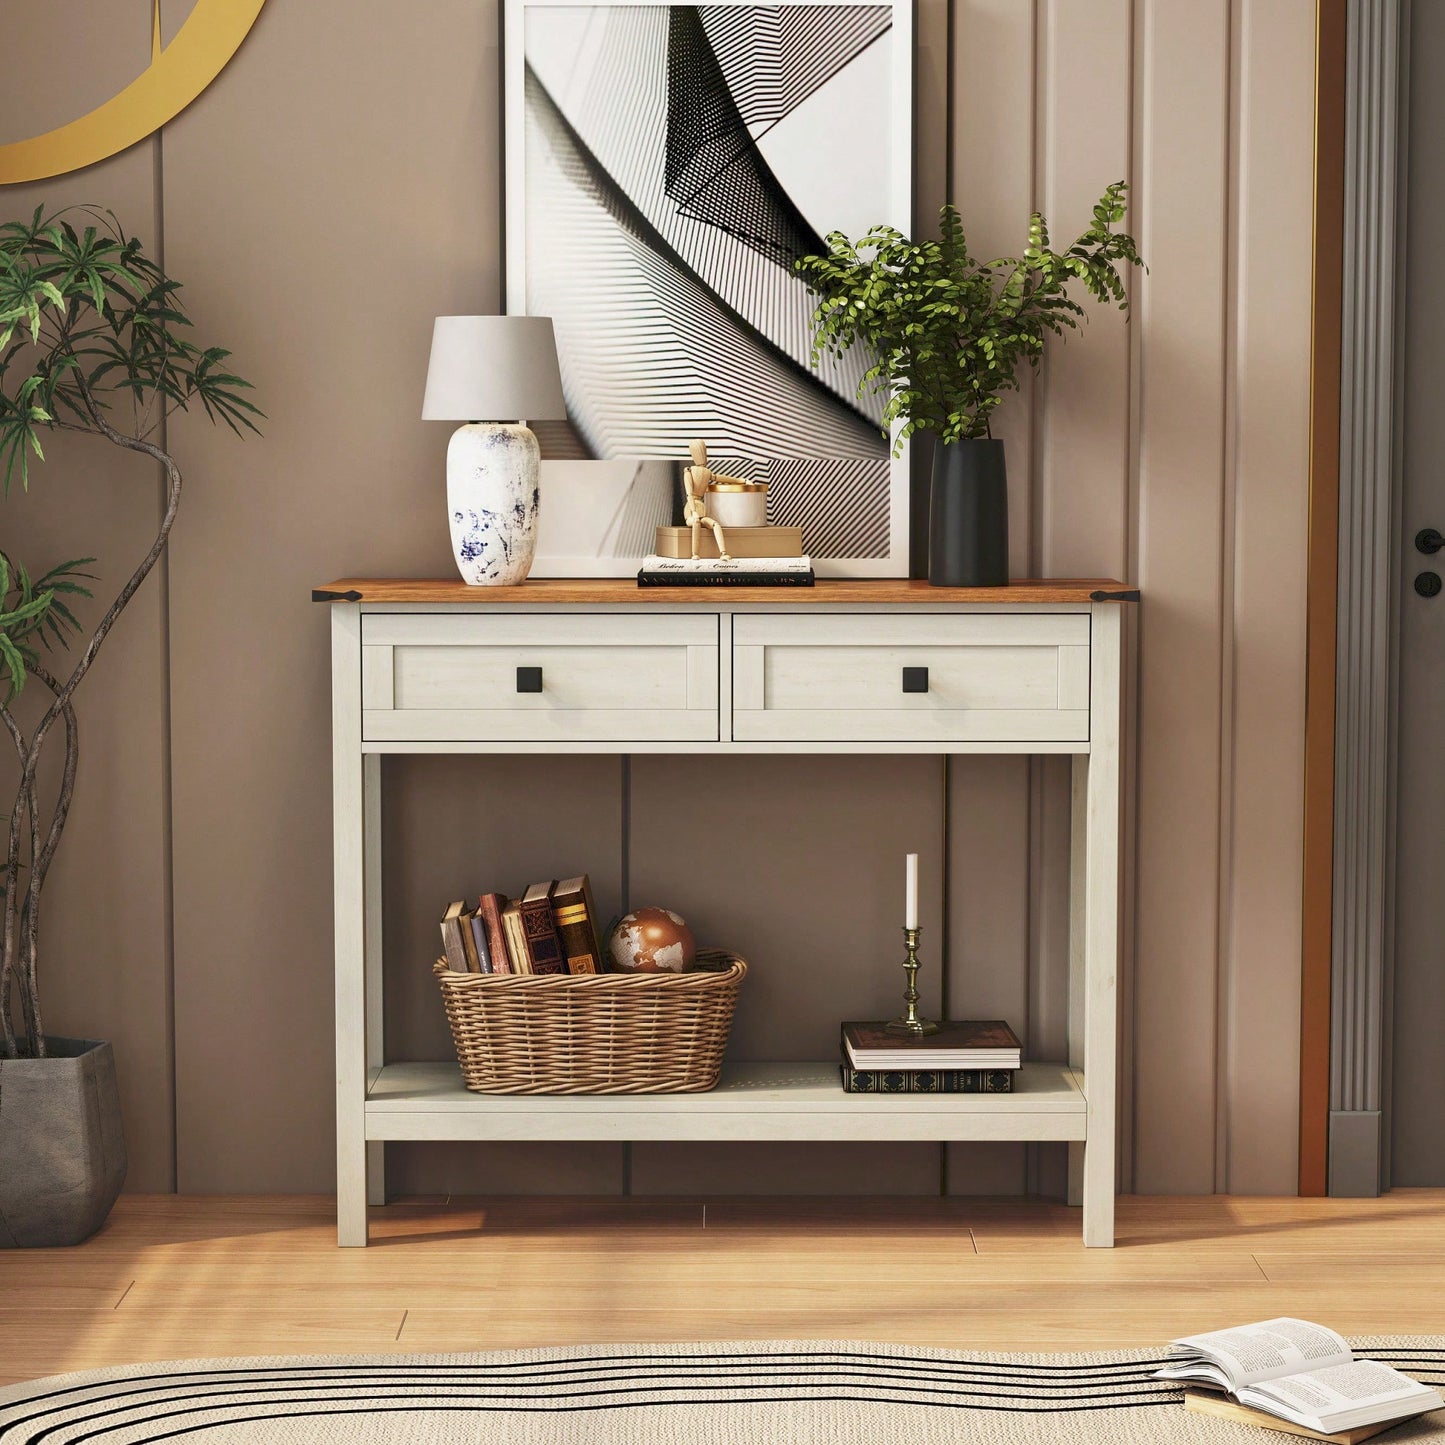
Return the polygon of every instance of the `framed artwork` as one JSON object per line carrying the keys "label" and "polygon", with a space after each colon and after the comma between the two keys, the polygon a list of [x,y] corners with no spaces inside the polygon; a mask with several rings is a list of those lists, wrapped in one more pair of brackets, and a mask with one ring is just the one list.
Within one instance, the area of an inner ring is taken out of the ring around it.
{"label": "framed artwork", "polygon": [[505,27],[507,310],[554,318],[569,420],[535,425],[543,454],[539,551],[532,575],[629,575],[652,546],[653,527],[675,520],[689,441],[704,438],[715,470],[767,482],[771,523],[799,526],[819,576],[896,576],[907,574],[908,462],[881,433],[879,399],[858,396],[858,381],[872,362],[863,346],[811,365],[813,297],[792,267],[835,229],[855,238],[879,222],[909,229],[912,192],[912,0],[681,4],[665,0],[507,0]]}

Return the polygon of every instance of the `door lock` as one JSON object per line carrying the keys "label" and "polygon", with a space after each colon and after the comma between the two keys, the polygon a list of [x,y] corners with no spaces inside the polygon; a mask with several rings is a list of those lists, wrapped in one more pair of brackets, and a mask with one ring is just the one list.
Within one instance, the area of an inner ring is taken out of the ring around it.
{"label": "door lock", "polygon": [[1439,574],[1433,571],[1423,571],[1417,575],[1414,581],[1414,589],[1422,598],[1434,598],[1442,592],[1442,580]]}

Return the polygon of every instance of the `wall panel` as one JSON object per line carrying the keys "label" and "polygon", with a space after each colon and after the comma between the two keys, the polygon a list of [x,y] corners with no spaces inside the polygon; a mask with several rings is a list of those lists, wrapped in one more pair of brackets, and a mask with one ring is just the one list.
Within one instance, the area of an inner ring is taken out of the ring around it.
{"label": "wall panel", "polygon": [[[973,253],[981,257],[1018,254],[1026,242],[1029,213],[1039,204],[1036,176],[1037,60],[1038,0],[956,0],[954,6],[951,176],[948,196],[959,208]],[[997,412],[992,434],[1005,440],[1009,481],[1010,566],[1015,575],[1031,575],[1034,509],[1033,380],[1024,375],[1019,393]]]}
{"label": "wall panel", "polygon": [[[981,256],[1016,254],[1025,241],[1029,214],[1036,205],[1037,11],[1035,0],[962,0],[954,6],[952,142],[948,196],[959,208],[973,252]],[[990,993],[1009,1004],[1005,1016],[1025,1020],[1019,1036],[1027,1034],[1030,951],[1030,769],[1020,760],[959,758],[952,765],[949,803],[951,896],[949,950],[951,1012],[971,1014],[981,966],[991,971]],[[1024,375],[1020,391],[999,410],[993,432],[1005,441],[1009,483],[1010,563],[1014,575],[1031,575],[1034,480],[1034,380]],[[950,1189],[968,1193],[1017,1192],[1028,1186],[1024,1145],[949,1146],[945,1149]],[[985,957],[977,949],[980,932],[994,941]],[[987,880],[987,888],[975,891],[969,880]]]}
{"label": "wall panel", "polygon": [[[920,923],[929,944],[928,997],[937,999],[942,907],[942,807],[938,760],[926,757],[868,758],[791,756],[695,760],[679,757],[639,757],[633,760],[628,904],[670,906],[687,917],[699,941],[734,948],[753,968],[741,991],[730,1049],[740,1059],[834,1058],[842,1019],[889,1018],[901,1011],[904,855],[920,853]],[[632,1188],[641,1192],[870,1192],[931,1193],[939,1186],[939,1147],[923,1143],[879,1149],[808,1145],[714,1150],[640,1143],[632,1151]]]}
{"label": "wall panel", "polygon": [[[618,758],[513,759],[498,757],[397,756],[383,759],[383,844],[387,1054],[398,1061],[445,1057],[452,1045],[430,966],[439,951],[437,920],[447,901],[496,890],[516,897],[537,878],[590,873],[596,904],[605,921],[621,911],[624,767]],[[623,1177],[621,1144],[449,1145],[443,1148],[405,1143],[387,1146],[388,1184],[394,1194],[532,1192],[540,1186],[551,1192],[601,1193],[616,1189]]]}
{"label": "wall panel", "polygon": [[[1040,403],[1037,431],[1037,560],[1046,575],[1087,575],[1077,570],[1085,565],[1104,570],[1098,575],[1123,576],[1127,573],[1131,480],[1128,426],[1130,375],[1129,317],[1125,312],[1092,306],[1086,321],[1049,352],[1039,379]],[[1055,244],[1066,242],[1092,222],[1092,208],[1109,182],[1132,180],[1131,0],[1049,0],[1043,7],[1039,82],[1041,99],[1039,204],[1049,220]],[[1131,211],[1122,228],[1136,232],[1138,197],[1131,196]],[[1142,282],[1130,275],[1130,292],[1137,297]]]}
{"label": "wall panel", "polygon": [[1138,476],[1138,579],[1147,600],[1142,611],[1139,708],[1135,1091],[1135,1184],[1143,1192],[1210,1193],[1214,1188],[1220,879],[1226,332],[1230,52],[1229,6],[1221,0],[1183,7],[1166,0],[1139,0],[1135,80],[1137,234],[1152,269],[1135,314],[1141,383]]}
{"label": "wall panel", "polygon": [[[308,587],[339,573],[446,575],[451,566],[440,499],[446,429],[418,420],[431,316],[497,306],[501,272],[498,26],[494,0],[420,0],[410,7],[314,0],[267,6],[235,61],[158,140],[42,192],[111,203],[141,232],[155,223],[205,337],[230,345],[269,414],[263,439],[240,442],[191,417],[171,429],[189,480],[165,593],[147,588],[94,680],[82,798],[53,886],[53,1019],[119,1041],[138,1186],[170,1186],[170,1010],[174,1007],[180,1187],[189,1190],[326,1190],[332,1179],[327,638]],[[1120,574],[1143,585],[1137,706],[1137,871],[1128,886],[1138,953],[1122,1078],[1136,1073],[1132,1184],[1147,1192],[1293,1188],[1306,466],[1307,271],[1279,267],[1280,250],[1302,255],[1308,233],[1312,7],[1303,0],[919,0],[916,213],[922,229],[951,194],[980,253],[1016,252],[1036,204],[1066,238],[1109,180],[1132,180],[1131,223],[1152,270],[1135,281],[1132,319],[1098,311],[1004,407],[1016,572]],[[617,905],[656,895],[756,959],[735,1038],[740,1054],[830,1053],[839,1012],[887,1011],[898,989],[899,853],[914,845],[925,855],[925,987],[957,1013],[1004,1013],[1045,1051],[1061,1039],[1066,767],[1017,759],[634,760],[595,758],[555,765],[484,760],[398,760],[386,764],[391,1044],[401,1054],[445,1048],[425,969],[439,902],[508,868],[542,873],[573,854]],[[675,1149],[482,1149],[392,1149],[391,1184],[400,1191],[785,1189],[1004,1192],[1061,1187],[1058,1151],[909,1147],[876,1152]],[[82,25],[82,62],[18,73],[0,104],[0,135],[74,113],[108,91],[112,65],[143,63],[145,37],[107,9],[110,41]],[[118,542],[135,517],[94,463],[63,450],[51,464],[80,490],[41,489],[3,514],[27,557],[55,547],[78,494]],[[22,48],[52,34],[55,7],[0,16],[0,33]],[[838,984],[824,1010],[796,958]],[[11,215],[34,204],[28,187],[4,197]],[[173,918],[176,980],[170,992],[165,947]],[[817,888],[835,879],[846,915]],[[188,5],[166,0],[167,34]]]}
{"label": "wall panel", "polygon": [[[1128,510],[1132,492],[1128,427],[1119,424],[1129,413],[1129,326],[1127,313],[1090,305],[1087,319],[1048,354],[1038,376],[1035,433],[1035,507],[1030,569],[1040,575],[1073,575],[1085,559],[1111,577],[1128,575]],[[1128,0],[1041,0],[1038,24],[1038,204],[1049,219],[1054,245],[1063,246],[1090,223],[1093,206],[1109,182],[1132,181],[1131,126],[1132,7]],[[1037,759],[1032,768],[1030,1045],[1053,1056],[1064,1056],[1067,1021],[1068,895],[1070,770],[1064,759]],[[1037,1185],[1043,1193],[1060,1191],[1063,1148],[1036,1150],[1047,1163]],[[1123,228],[1136,225],[1132,210]]]}
{"label": "wall panel", "polygon": [[[1233,636],[1228,878],[1224,907],[1225,1053],[1222,1066],[1227,1127],[1221,1186],[1230,1193],[1292,1193],[1297,1183],[1298,1031],[1281,1026],[1299,1015],[1303,813],[1306,556],[1299,543],[1308,527],[1308,493],[1300,486],[1281,485],[1308,452],[1310,287],[1308,267],[1280,267],[1280,254],[1307,255],[1311,242],[1312,176],[1299,160],[1313,149],[1314,7],[1310,0],[1235,0],[1236,88],[1232,312],[1233,354],[1230,389],[1233,490],[1233,582],[1227,604]],[[1278,211],[1279,221],[1265,227],[1256,218]]]}
{"label": "wall panel", "polygon": [[181,1187],[185,1190],[327,1190],[333,1178],[327,625],[308,590],[324,572],[441,573],[451,564],[443,509],[437,505],[448,429],[418,420],[432,316],[441,312],[494,309],[500,293],[496,9],[487,3],[433,3],[397,10],[373,4],[268,4],[235,61],[165,133],[168,256],[214,335],[231,346],[269,415],[263,439],[240,441],[191,417],[172,437],[197,479],[173,549],[173,664],[176,867],[176,999]]}
{"label": "wall panel", "polygon": [[[115,1046],[130,1164],[128,1188],[160,1192],[174,1187],[167,874],[165,566],[162,562],[132,601],[76,697],[81,746],[76,791],[66,833],[48,878],[41,927],[42,1008],[48,1032],[110,1039]],[[45,440],[47,461],[33,467],[29,492],[0,500],[0,545],[36,572],[80,555],[95,554],[96,601],[76,607],[83,622],[93,623],[148,550],[163,511],[158,471],[150,461],[90,439],[56,435]],[[0,9],[0,48],[12,59],[0,95],[0,141],[42,133],[99,103],[139,73],[150,54],[150,22],[142,11],[59,0],[41,13],[15,7]],[[38,205],[53,209],[87,203],[109,208],[152,249],[159,240],[156,179],[157,147],[153,141],[75,174],[39,184],[0,188],[0,219],[28,218]],[[0,779],[7,791],[13,784],[12,755],[0,759]],[[48,746],[49,761],[58,765],[64,741],[57,729]],[[77,655],[56,653],[48,661],[58,675]],[[19,63],[23,55],[50,57],[54,65]],[[42,689],[33,682],[25,704],[38,704]],[[67,84],[56,86],[54,64],[63,66]]]}
{"label": "wall panel", "polygon": [[[951,1017],[1029,1019],[1029,940],[1030,936],[1028,758],[956,757],[948,767],[949,870],[948,1011]],[[980,1194],[1015,1194],[1027,1189],[1026,1145],[1005,1143],[982,1145],[945,1145],[949,1192]]]}

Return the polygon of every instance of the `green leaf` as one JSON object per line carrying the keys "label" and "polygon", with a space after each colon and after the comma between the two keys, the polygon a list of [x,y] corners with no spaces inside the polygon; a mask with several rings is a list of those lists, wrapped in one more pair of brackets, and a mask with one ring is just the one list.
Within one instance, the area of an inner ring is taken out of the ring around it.
{"label": "green leaf", "polygon": [[[798,259],[794,267],[814,294],[812,365],[860,346],[868,356],[858,394],[879,396],[884,429],[900,420],[900,437],[924,428],[946,438],[988,435],[989,418],[1006,391],[1018,389],[1020,366],[1038,367],[1048,337],[1076,329],[1086,312],[1067,290],[1073,284],[1101,304],[1127,305],[1127,294],[1116,263],[1142,266],[1133,237],[1110,228],[1123,219],[1127,187],[1118,181],[1109,185],[1093,210],[1091,226],[1061,252],[1053,250],[1048,223],[1038,212],[1030,216],[1023,255],[981,261],[969,253],[959,212],[949,204],[940,211],[938,240],[912,241],[890,227],[876,226],[855,243],[837,231],[828,234],[823,252]],[[202,395],[229,420],[238,401],[230,378],[216,380],[230,395]]]}
{"label": "green leaf", "polygon": [[48,215],[42,207],[27,222],[0,223],[0,467],[7,492],[17,477],[28,488],[30,458],[44,458],[42,430],[62,424],[98,433],[95,410],[126,440],[137,440],[152,431],[166,414],[199,399],[209,418],[236,431],[255,430],[264,413],[246,394],[251,385],[232,369],[229,349],[193,340],[179,282],[167,276],[109,210],[84,205]]}
{"label": "green leaf", "polygon": [[23,690],[25,676],[25,660],[19,648],[6,634],[0,631],[0,660],[3,664],[9,685],[9,697],[13,699]]}

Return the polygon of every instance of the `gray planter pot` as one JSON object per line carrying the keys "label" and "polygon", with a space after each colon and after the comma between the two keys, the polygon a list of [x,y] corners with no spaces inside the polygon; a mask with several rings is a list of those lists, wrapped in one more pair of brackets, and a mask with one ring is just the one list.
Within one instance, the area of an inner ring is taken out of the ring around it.
{"label": "gray planter pot", "polygon": [[0,1059],[0,1247],[50,1247],[76,1244],[91,1236],[104,1222],[126,1178],[127,1162],[113,1052],[110,1043],[48,1037],[49,1058]]}

